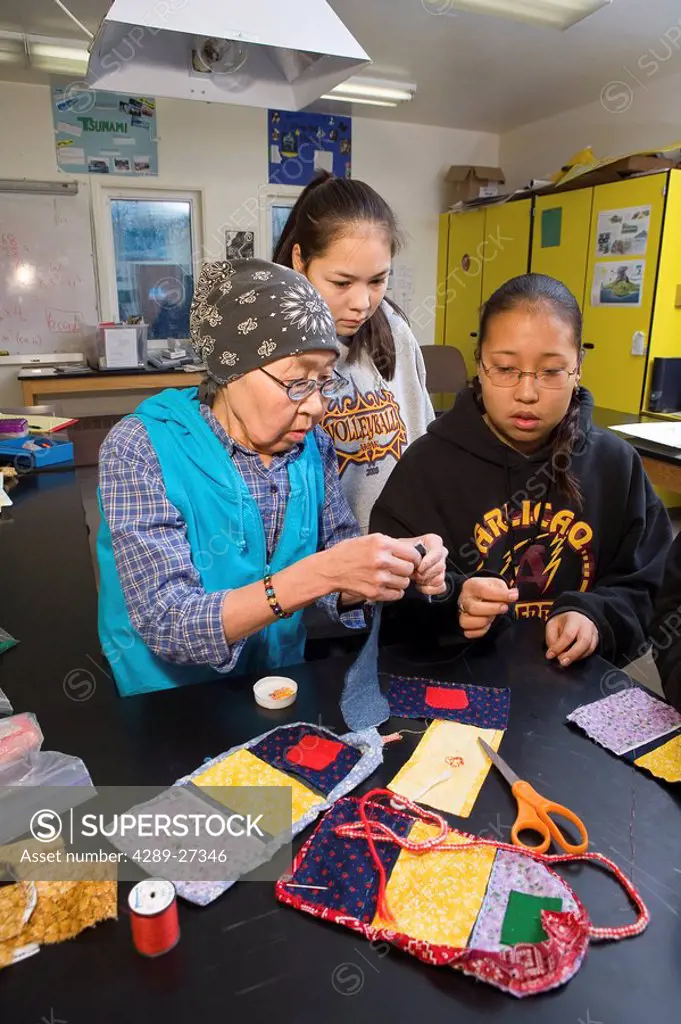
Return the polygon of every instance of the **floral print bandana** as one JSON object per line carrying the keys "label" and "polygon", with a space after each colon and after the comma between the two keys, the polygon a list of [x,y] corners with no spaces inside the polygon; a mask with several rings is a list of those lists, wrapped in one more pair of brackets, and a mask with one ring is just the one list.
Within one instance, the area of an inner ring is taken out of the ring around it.
{"label": "floral print bandana", "polygon": [[203,267],[196,285],[190,313],[191,341],[207,368],[208,374],[216,383],[225,384],[268,363],[306,351],[325,350],[340,354],[334,321],[326,303],[305,277],[289,268],[257,259],[241,259],[207,263]]}

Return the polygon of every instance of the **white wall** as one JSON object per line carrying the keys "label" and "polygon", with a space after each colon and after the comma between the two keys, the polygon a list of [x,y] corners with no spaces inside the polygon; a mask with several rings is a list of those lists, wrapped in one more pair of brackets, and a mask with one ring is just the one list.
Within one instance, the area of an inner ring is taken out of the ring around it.
{"label": "white wall", "polygon": [[558,169],[575,153],[588,145],[592,146],[597,157],[622,154],[643,149],[655,149],[677,142],[681,137],[681,73],[660,78],[660,72],[653,73],[656,62],[641,65],[648,71],[637,69],[639,83],[623,68],[621,81],[604,83],[601,98],[589,104],[503,134],[500,141],[500,163],[512,188],[526,184],[532,178],[547,177]]}
{"label": "white wall", "polygon": [[[134,180],[135,186],[204,189],[204,239],[209,254],[220,255],[215,239],[222,239],[224,227],[257,228],[257,188],[267,183],[266,111],[254,108],[159,99],[158,108],[160,176]],[[353,118],[353,176],[367,181],[392,204],[409,242],[401,262],[414,268],[414,308],[435,292],[438,216],[441,210],[441,178],[450,164],[473,162],[495,165],[499,162],[499,137],[489,133],[455,130]],[[0,152],[0,178],[57,179],[49,89],[44,86],[0,82],[0,100],[6,144]],[[15,370],[0,368],[0,404],[21,405]],[[414,329],[420,343],[433,342],[433,323],[420,318]],[[68,412],[86,411],[81,399],[68,402]],[[102,412],[111,410],[111,403],[97,400],[95,404]],[[130,185],[130,179],[112,177],[106,180]],[[87,411],[94,412],[92,399]]]}

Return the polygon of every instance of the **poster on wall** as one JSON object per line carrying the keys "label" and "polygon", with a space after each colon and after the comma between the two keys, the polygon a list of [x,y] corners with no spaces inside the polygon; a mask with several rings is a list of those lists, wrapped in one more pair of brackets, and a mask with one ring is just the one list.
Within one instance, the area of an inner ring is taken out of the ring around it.
{"label": "poster on wall", "polygon": [[320,169],[328,171],[337,177],[351,177],[351,157],[352,143],[351,118],[325,114],[268,110],[268,147],[269,183],[302,186],[306,186]]}
{"label": "poster on wall", "polygon": [[651,210],[650,205],[605,211],[599,213],[597,229],[597,256],[645,256],[649,237]]}
{"label": "poster on wall", "polygon": [[158,175],[156,111],[154,98],[80,88],[74,91],[73,84],[65,86],[52,83],[51,93],[57,162],[59,169],[69,173],[89,173],[134,176]]}
{"label": "poster on wall", "polygon": [[597,263],[595,266],[591,300],[592,306],[642,306],[643,282],[645,270],[645,261],[628,260],[620,262]]}

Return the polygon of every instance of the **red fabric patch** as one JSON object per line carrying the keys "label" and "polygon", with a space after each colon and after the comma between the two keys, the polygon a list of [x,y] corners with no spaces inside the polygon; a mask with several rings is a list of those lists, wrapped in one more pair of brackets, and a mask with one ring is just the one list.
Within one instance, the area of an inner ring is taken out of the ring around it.
{"label": "red fabric patch", "polygon": [[344,745],[340,743],[314,735],[308,735],[302,737],[298,743],[287,750],[285,755],[287,760],[292,764],[314,770],[322,770],[328,767],[338,756]]}
{"label": "red fabric patch", "polygon": [[447,688],[441,687],[429,686],[426,689],[425,700],[430,707],[455,710],[463,710],[468,707],[469,703],[468,697],[465,690],[457,688]]}

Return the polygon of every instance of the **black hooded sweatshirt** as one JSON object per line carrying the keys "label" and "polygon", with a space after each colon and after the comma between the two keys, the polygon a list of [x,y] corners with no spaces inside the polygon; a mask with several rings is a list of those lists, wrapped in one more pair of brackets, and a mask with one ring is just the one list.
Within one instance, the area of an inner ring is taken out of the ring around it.
{"label": "black hooded sweatshirt", "polygon": [[664,690],[668,700],[681,710],[681,533],[676,538],[669,553],[663,585],[658,598],[651,633],[653,652]]}
{"label": "black hooded sweatshirt", "polygon": [[[562,612],[577,611],[589,617],[599,629],[599,654],[618,665],[634,659],[643,652],[672,532],[667,513],[648,481],[636,450],[615,434],[592,424],[593,399],[583,387],[579,392],[581,429],[572,456],[555,457],[549,445],[527,457],[497,438],[484,421],[481,403],[469,387],[460,392],[452,409],[430,424],[427,433],[412,444],[394,469],[372,512],[370,529],[396,537],[433,533],[440,535],[449,551],[448,595],[427,605],[412,587],[408,599],[392,607],[393,622],[404,638],[445,642],[462,636],[458,626],[457,598],[465,578],[478,575],[496,575],[519,587],[519,602],[505,618],[549,618]],[[564,468],[569,457],[583,496],[583,509],[559,493],[555,469]]]}

